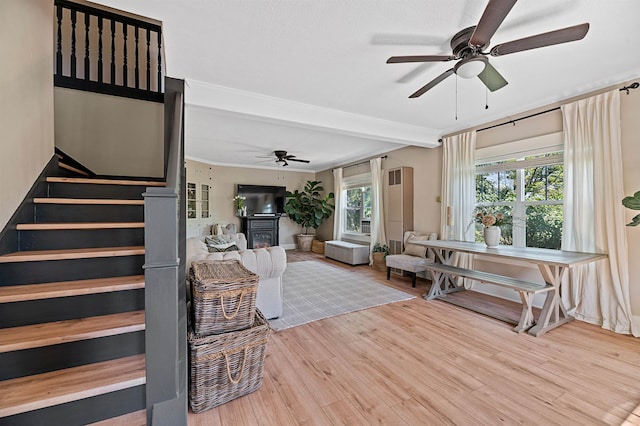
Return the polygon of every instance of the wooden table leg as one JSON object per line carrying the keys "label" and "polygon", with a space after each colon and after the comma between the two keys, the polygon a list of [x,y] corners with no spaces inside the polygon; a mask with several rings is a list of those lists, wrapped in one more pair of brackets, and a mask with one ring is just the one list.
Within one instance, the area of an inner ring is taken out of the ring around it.
{"label": "wooden table leg", "polygon": [[538,337],[550,330],[575,319],[569,315],[560,297],[560,291],[561,283],[567,268],[560,266],[554,266],[543,264],[537,264],[545,281],[549,284],[553,285],[554,289],[548,292],[541,312],[537,324],[528,331],[531,335]]}
{"label": "wooden table leg", "polygon": [[[455,292],[464,290],[464,286],[459,286],[454,278],[447,274],[438,272],[430,271],[432,278],[432,284],[429,292],[424,294],[423,298],[427,300],[432,300],[440,296]],[[446,250],[437,250],[433,249],[439,263],[451,265],[455,252]]]}

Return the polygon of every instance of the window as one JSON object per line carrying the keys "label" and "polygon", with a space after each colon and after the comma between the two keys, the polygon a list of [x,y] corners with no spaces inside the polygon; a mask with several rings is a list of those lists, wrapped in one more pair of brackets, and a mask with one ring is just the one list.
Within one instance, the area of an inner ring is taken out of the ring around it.
{"label": "window", "polygon": [[209,216],[209,185],[201,184],[201,202],[200,200],[201,208],[201,217],[204,218],[208,218]]}
{"label": "window", "polygon": [[345,204],[342,208],[343,224],[343,233],[350,234],[350,238],[363,241],[368,240],[370,232],[370,227],[372,210],[371,187],[371,175],[368,171],[355,175],[343,178],[343,187],[342,198]]}
{"label": "window", "polygon": [[[476,166],[476,200],[478,209],[490,213],[502,213],[509,219],[505,225],[501,226],[502,233],[501,244],[519,246],[560,249],[562,233],[563,195],[564,191],[563,156],[561,151],[540,154],[519,156],[515,158],[483,163]],[[476,241],[482,241],[482,226],[476,223]]]}
{"label": "window", "polygon": [[371,208],[371,185],[348,188],[346,191],[345,223],[346,231],[367,234],[370,232]]}

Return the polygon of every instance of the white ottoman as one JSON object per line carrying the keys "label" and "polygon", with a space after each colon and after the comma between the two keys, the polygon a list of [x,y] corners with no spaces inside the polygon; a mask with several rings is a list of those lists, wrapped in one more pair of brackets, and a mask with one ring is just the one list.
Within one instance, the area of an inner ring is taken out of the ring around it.
{"label": "white ottoman", "polygon": [[363,245],[342,241],[335,240],[325,242],[325,257],[340,261],[351,265],[368,264],[369,262],[369,254],[370,250],[368,245]]}

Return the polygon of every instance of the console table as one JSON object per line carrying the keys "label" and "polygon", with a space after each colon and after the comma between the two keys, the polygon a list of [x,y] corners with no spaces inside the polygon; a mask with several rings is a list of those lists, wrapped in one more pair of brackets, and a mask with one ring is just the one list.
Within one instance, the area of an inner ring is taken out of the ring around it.
{"label": "console table", "polygon": [[279,216],[241,216],[241,231],[246,235],[247,241],[247,246],[249,249],[269,247],[279,245]]}
{"label": "console table", "polygon": [[[524,261],[537,265],[540,272],[545,282],[553,287],[553,291],[546,291],[545,301],[537,322],[532,321],[532,317],[528,318],[529,324],[534,324],[527,332],[535,336],[539,336],[554,328],[572,320],[560,298],[560,294],[563,278],[568,269],[575,266],[597,261],[608,256],[604,253],[587,253],[535,248],[506,246],[499,246],[495,248],[488,248],[485,244],[470,242],[439,240],[428,241],[415,241],[414,244],[421,245],[433,250],[439,263],[448,266],[433,273],[434,277],[430,291],[424,297],[428,299],[438,298],[452,292],[464,290],[451,275],[468,277],[474,279],[474,271],[466,270],[450,266],[457,252]],[[523,308],[523,317],[521,323],[526,315],[532,315],[530,306],[527,313]],[[492,279],[500,278],[501,276],[494,275],[486,281],[490,283]],[[501,277],[507,280],[516,280],[510,277]]]}

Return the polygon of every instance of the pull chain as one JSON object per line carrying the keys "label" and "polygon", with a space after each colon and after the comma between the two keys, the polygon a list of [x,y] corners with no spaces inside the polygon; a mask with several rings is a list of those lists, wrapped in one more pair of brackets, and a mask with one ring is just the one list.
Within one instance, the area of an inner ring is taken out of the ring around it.
{"label": "pull chain", "polygon": [[488,89],[485,85],[485,110],[489,109],[488,102]]}
{"label": "pull chain", "polygon": [[458,77],[456,73],[455,88],[455,119],[457,122],[458,118]]}

